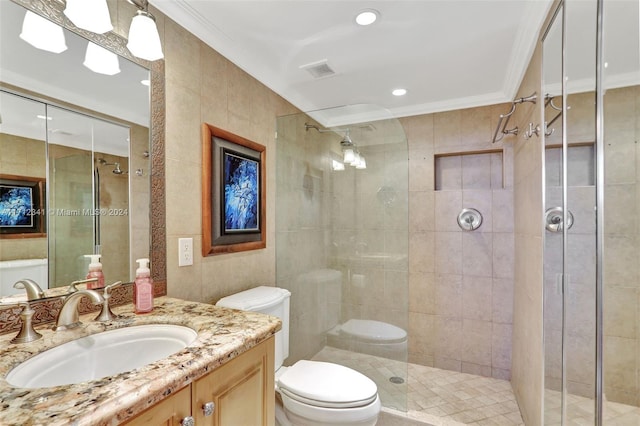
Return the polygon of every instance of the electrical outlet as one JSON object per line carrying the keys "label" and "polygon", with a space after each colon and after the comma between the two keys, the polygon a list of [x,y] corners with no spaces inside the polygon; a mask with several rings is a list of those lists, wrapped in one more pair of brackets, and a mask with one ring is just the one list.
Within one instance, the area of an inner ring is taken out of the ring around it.
{"label": "electrical outlet", "polygon": [[179,238],[179,257],[178,262],[179,260],[179,266],[188,266],[193,265],[193,238]]}

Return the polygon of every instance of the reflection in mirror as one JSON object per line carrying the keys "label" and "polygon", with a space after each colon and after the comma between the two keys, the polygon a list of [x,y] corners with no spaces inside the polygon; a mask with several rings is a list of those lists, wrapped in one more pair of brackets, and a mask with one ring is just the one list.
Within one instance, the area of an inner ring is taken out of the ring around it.
{"label": "reflection in mirror", "polygon": [[[135,267],[134,259],[149,256],[150,151],[149,140],[149,71],[119,56],[120,73],[110,76],[94,72],[82,65],[88,41],[65,30],[67,50],[59,54],[39,50],[18,37],[26,10],[10,1],[1,1],[0,6],[0,84],[3,88],[0,100],[0,175],[26,178],[37,177],[46,182],[43,203],[32,205],[35,213],[42,213],[43,227],[41,234],[12,231],[0,233],[0,296],[25,291],[13,289],[13,283],[22,278],[33,278],[42,288],[64,286],[86,275],[89,261],[83,255],[101,252],[106,282],[131,281]],[[32,109],[15,107],[21,104],[28,105]]]}

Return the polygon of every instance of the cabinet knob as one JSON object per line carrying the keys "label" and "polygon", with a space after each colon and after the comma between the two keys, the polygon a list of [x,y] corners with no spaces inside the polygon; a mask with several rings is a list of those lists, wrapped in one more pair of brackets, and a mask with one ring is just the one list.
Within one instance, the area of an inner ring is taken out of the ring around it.
{"label": "cabinet knob", "polygon": [[181,426],[193,426],[195,425],[195,421],[193,417],[189,416],[187,416],[180,422]]}
{"label": "cabinet knob", "polygon": [[202,408],[203,410],[204,416],[208,416],[212,415],[215,409],[215,405],[214,402],[208,402],[204,404]]}

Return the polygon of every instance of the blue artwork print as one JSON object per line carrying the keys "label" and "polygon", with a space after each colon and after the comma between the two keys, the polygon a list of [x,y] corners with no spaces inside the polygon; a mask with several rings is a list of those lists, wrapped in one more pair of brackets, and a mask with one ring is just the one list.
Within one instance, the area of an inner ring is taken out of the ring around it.
{"label": "blue artwork print", "polygon": [[224,208],[224,232],[243,232],[259,231],[259,162],[225,150],[223,162]]}
{"label": "blue artwork print", "polygon": [[10,186],[0,185],[0,227],[29,227],[33,226],[33,216],[31,213],[33,210],[33,200],[32,189],[27,187]]}

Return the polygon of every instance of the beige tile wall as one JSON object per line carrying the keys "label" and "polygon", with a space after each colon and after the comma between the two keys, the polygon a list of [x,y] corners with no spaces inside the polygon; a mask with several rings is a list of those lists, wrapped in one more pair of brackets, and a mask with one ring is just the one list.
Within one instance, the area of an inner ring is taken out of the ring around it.
{"label": "beige tile wall", "polygon": [[[535,137],[527,140],[521,131],[518,136],[508,136],[504,138],[514,145],[514,204],[515,236],[514,310],[512,344],[512,384],[525,424],[530,425],[542,424],[543,368],[544,363],[543,352],[543,238],[541,222],[543,206],[543,167],[544,151],[541,138]],[[541,48],[535,50],[517,97],[528,96],[535,92],[541,94]],[[542,122],[540,102],[534,104],[528,103],[519,105],[513,118],[512,123],[522,129],[526,129],[531,121],[535,124]]]}
{"label": "beige tile wall", "polygon": [[[275,285],[275,219],[274,215],[275,197],[275,120],[277,116],[297,112],[292,106],[176,23],[154,10],[156,16],[165,54],[166,90],[166,175],[167,269],[168,295],[195,301],[214,302],[224,296],[258,285]],[[266,249],[209,257],[201,257],[201,185],[202,165],[201,126],[204,121],[266,146],[267,190]],[[178,267],[178,240],[182,237],[192,237],[194,244],[194,266]]]}
{"label": "beige tile wall", "polygon": [[[405,118],[401,119],[409,142],[409,302],[409,362],[487,376],[509,379],[511,374],[511,346],[513,299],[513,149],[501,142],[490,144],[500,112],[504,113],[508,105],[495,105]],[[483,214],[484,224],[475,232],[463,232],[455,221],[462,207],[474,207]],[[437,154],[472,153],[468,155],[437,157],[438,168],[434,168]],[[489,152],[502,149],[502,155]]]}

